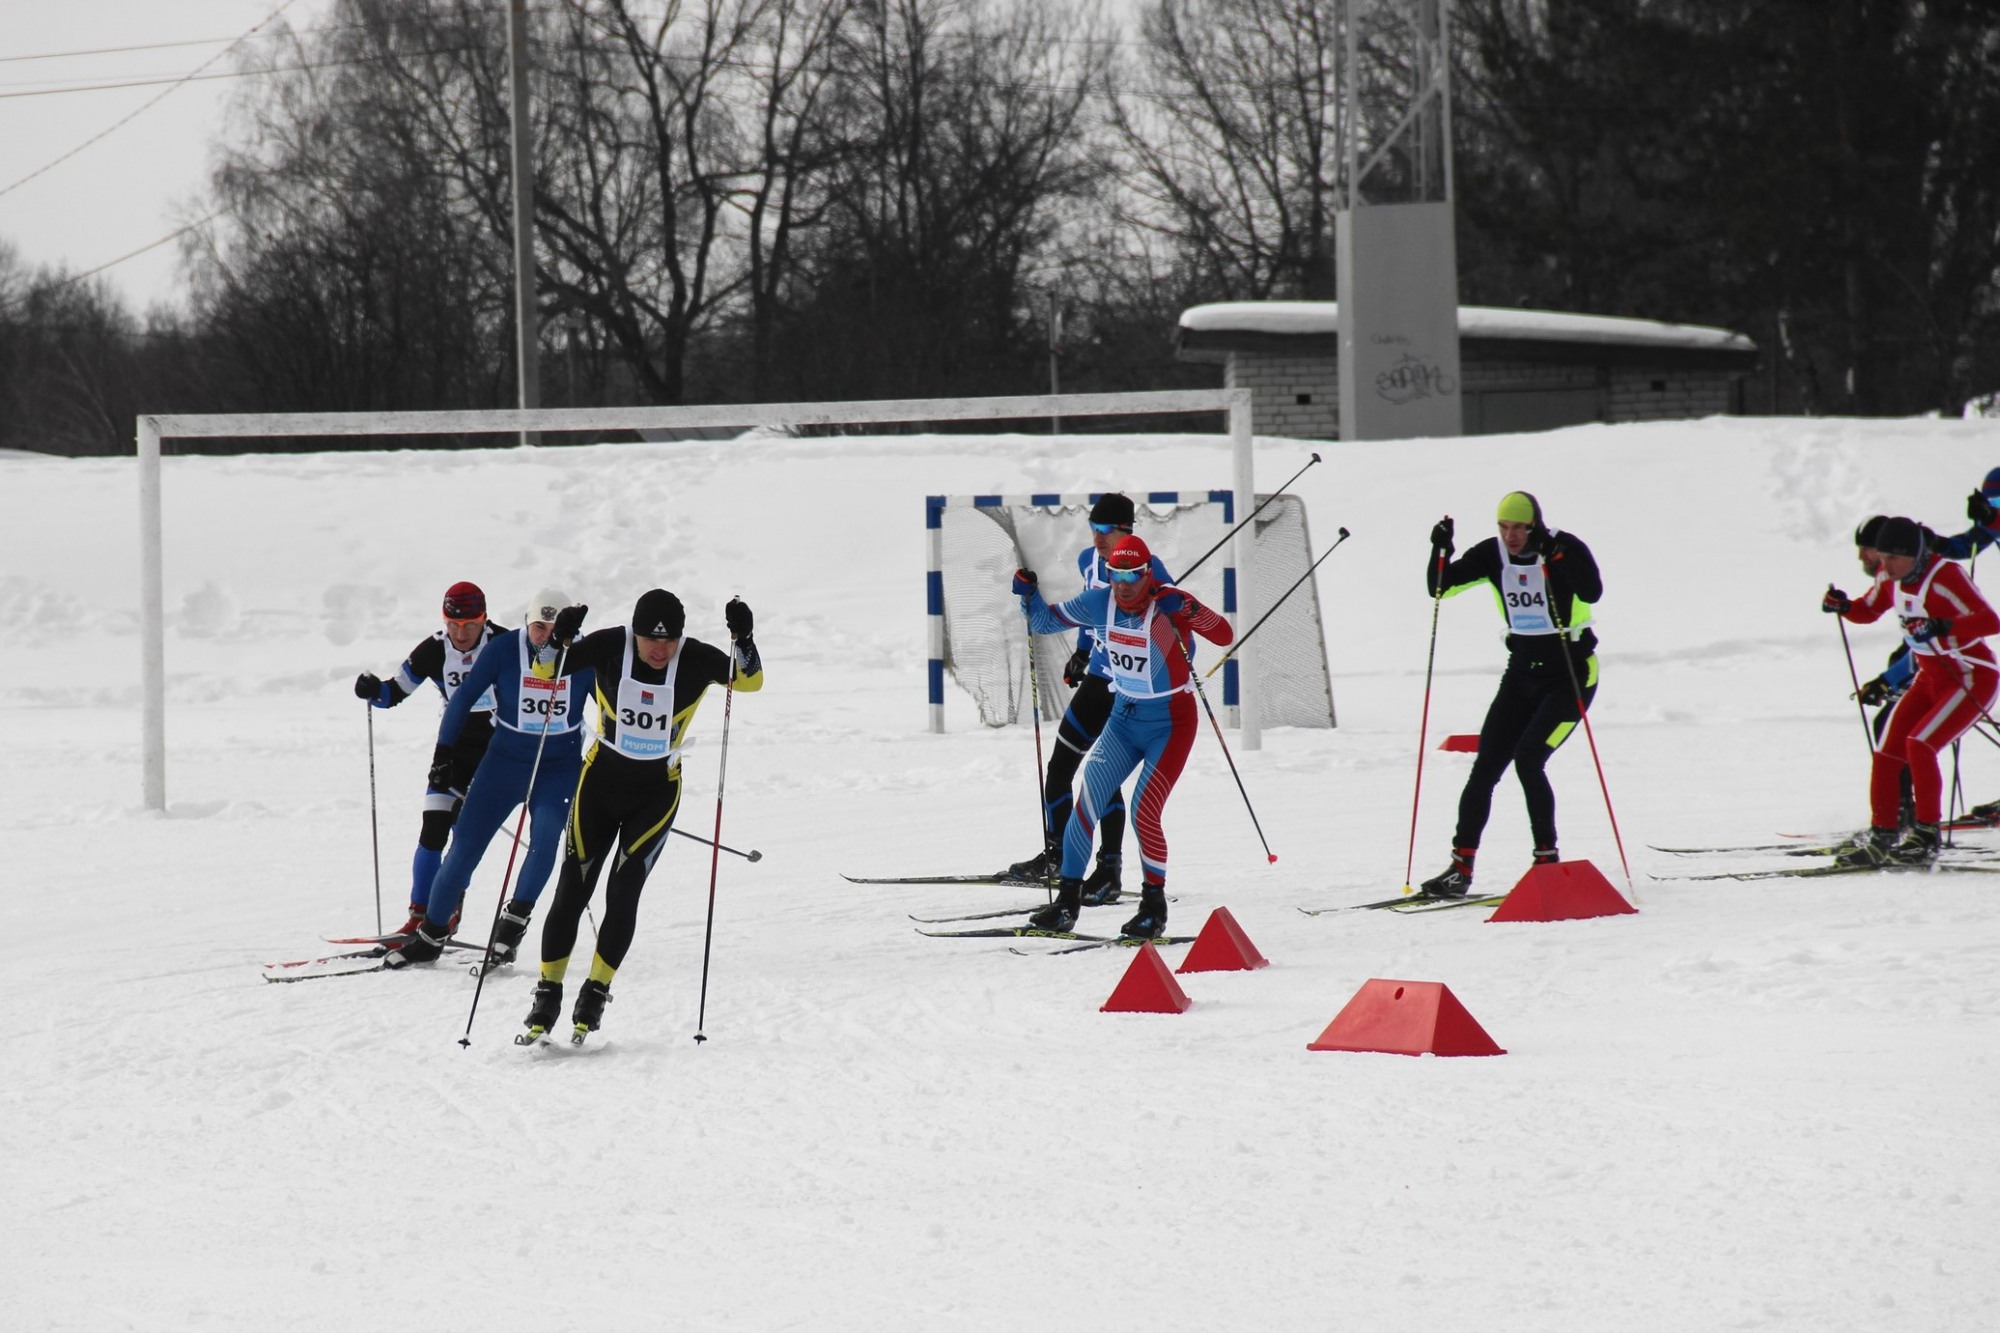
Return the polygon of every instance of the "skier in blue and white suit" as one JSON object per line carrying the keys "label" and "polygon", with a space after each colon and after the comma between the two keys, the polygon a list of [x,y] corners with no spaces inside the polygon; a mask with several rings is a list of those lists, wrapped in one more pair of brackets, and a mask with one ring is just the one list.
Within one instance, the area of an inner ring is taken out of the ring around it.
{"label": "skier in blue and white suit", "polygon": [[1150,551],[1140,538],[1128,535],[1105,558],[1108,587],[1088,590],[1053,607],[1042,598],[1032,571],[1017,571],[1012,582],[1034,633],[1095,626],[1107,660],[1115,703],[1084,768],[1084,793],[1072,812],[1063,844],[1063,861],[1055,901],[1029,918],[1032,927],[1063,933],[1073,929],[1082,904],[1082,873],[1089,854],[1093,828],[1115,792],[1137,768],[1139,773],[1131,808],[1141,853],[1143,879],[1139,912],[1121,930],[1127,937],[1156,938],[1165,931],[1167,847],[1162,825],[1163,809],[1188,755],[1198,727],[1188,643],[1194,632],[1224,647],[1233,641],[1233,629],[1225,619],[1181,590],[1157,583]]}
{"label": "skier in blue and white suit", "polygon": [[550,642],[556,615],[571,600],[561,591],[545,588],[530,601],[522,629],[495,637],[481,653],[445,712],[437,737],[436,762],[447,765],[460,728],[466,724],[471,701],[491,688],[497,697],[494,737],[468,788],[451,843],[432,885],[424,921],[415,936],[387,957],[390,967],[436,960],[457,916],[466,888],[490,841],[523,799],[529,800],[529,843],[491,942],[492,955],[501,962],[514,958],[539,895],[561,851],[571,803],[582,765],[582,704],[594,687],[594,674],[588,669],[557,677],[558,652]]}

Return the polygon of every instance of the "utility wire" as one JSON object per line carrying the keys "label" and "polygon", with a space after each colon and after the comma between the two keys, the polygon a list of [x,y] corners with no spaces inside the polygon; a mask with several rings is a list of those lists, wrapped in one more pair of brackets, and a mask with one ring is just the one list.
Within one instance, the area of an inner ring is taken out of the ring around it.
{"label": "utility wire", "polygon": [[44,165],[0,189],[1,198],[79,154],[149,110],[183,84],[193,81],[211,66],[261,31],[299,1],[283,0],[281,4],[229,45],[216,53],[183,78],[175,81],[155,96],[110,126]]}

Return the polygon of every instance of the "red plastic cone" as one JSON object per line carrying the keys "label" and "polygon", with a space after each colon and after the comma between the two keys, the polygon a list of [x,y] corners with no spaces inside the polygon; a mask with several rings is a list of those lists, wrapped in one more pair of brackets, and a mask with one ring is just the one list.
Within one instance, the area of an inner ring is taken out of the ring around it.
{"label": "red plastic cone", "polygon": [[1477,734],[1452,734],[1444,737],[1438,747],[1441,751],[1456,752],[1477,753],[1479,746],[1479,738]]}
{"label": "red plastic cone", "polygon": [[1505,1054],[1443,983],[1372,979],[1366,982],[1308,1049],[1316,1051],[1357,1051],[1413,1055],[1470,1056]]}
{"label": "red plastic cone", "polygon": [[1634,913],[1638,910],[1586,859],[1532,866],[1487,921],[1549,921],[1583,919]]}
{"label": "red plastic cone", "polygon": [[1182,1013],[1191,1006],[1192,1001],[1182,989],[1153,944],[1149,941],[1142,946],[1109,998],[1100,1008],[1100,1012]]}
{"label": "red plastic cone", "polygon": [[1183,974],[1208,971],[1251,970],[1268,966],[1268,961],[1250,940],[1226,907],[1218,907],[1210,915],[1177,972]]}

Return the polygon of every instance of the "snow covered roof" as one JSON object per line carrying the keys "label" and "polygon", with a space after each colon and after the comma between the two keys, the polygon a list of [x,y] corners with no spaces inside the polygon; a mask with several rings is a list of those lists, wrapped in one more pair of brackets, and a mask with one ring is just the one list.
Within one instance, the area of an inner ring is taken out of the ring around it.
{"label": "snow covered roof", "polygon": [[[1458,327],[1462,338],[1755,353],[1756,345],[1749,337],[1723,329],[1637,319],[1530,310],[1460,306]],[[1330,337],[1338,335],[1339,303],[1331,301],[1222,302],[1189,308],[1181,314],[1180,329],[1191,333],[1226,333]]]}

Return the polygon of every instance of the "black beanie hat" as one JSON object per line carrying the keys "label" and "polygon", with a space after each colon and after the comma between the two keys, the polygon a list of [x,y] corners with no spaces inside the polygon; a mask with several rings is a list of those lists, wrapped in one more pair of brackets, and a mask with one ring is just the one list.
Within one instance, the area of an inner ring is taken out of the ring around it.
{"label": "black beanie hat", "polygon": [[685,610],[679,599],[673,593],[660,589],[652,589],[643,594],[635,605],[631,625],[632,633],[643,637],[677,639],[682,638],[685,622]]}
{"label": "black beanie hat", "polygon": [[1919,558],[1924,554],[1925,544],[1923,529],[1914,520],[1904,517],[1890,517],[1883,522],[1876,539],[1875,548],[1883,554]]}
{"label": "black beanie hat", "polygon": [[1854,538],[1856,547],[1878,548],[1878,541],[1883,525],[1889,521],[1887,516],[1877,514],[1870,517],[1862,522],[1856,529]]}
{"label": "black beanie hat", "polygon": [[1114,492],[1101,495],[1090,511],[1087,521],[1129,528],[1135,524],[1135,503],[1126,495]]}

